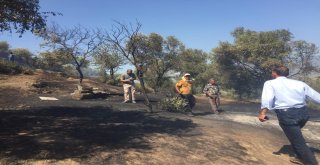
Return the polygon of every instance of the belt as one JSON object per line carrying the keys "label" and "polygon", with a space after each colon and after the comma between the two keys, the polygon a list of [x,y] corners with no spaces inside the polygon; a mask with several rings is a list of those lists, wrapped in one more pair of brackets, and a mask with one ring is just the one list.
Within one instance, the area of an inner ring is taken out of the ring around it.
{"label": "belt", "polygon": [[301,107],[299,108],[290,108],[278,109],[274,109],[277,111],[281,111],[285,112],[291,110],[304,109],[305,109],[305,107]]}

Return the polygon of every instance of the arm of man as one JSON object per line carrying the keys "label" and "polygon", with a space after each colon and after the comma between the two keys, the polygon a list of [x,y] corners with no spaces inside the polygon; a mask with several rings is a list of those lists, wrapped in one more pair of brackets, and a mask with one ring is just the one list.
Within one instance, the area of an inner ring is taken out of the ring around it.
{"label": "arm of man", "polygon": [[181,85],[178,81],[178,83],[176,83],[175,88],[178,93],[181,94],[180,89]]}
{"label": "arm of man", "polygon": [[207,86],[209,85],[204,86],[204,87],[202,92],[207,95],[208,90]]}
{"label": "arm of man", "polygon": [[261,122],[268,120],[268,117],[266,115],[268,111],[272,108],[274,101],[274,90],[269,81],[265,82],[264,84],[261,99],[261,109],[259,113],[258,118]]}
{"label": "arm of man", "polygon": [[120,81],[123,82],[129,82],[129,80],[126,80],[124,75],[121,75],[121,77]]}
{"label": "arm of man", "polygon": [[203,93],[208,97],[209,97],[208,90],[208,85],[206,85],[203,90]]}
{"label": "arm of man", "polygon": [[316,91],[306,84],[305,85],[305,95],[312,99],[314,101],[320,104],[320,94]]}

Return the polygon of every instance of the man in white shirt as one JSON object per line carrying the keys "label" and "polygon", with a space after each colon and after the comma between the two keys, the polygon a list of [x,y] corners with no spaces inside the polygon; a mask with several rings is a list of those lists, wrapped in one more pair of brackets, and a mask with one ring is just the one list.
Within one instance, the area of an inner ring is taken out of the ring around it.
{"label": "man in white shirt", "polygon": [[261,122],[268,120],[266,114],[269,110],[273,110],[276,112],[280,126],[286,135],[291,144],[298,159],[300,159],[303,163],[308,164],[318,164],[316,159],[314,155],[307,145],[300,129],[305,125],[309,118],[309,115],[305,106],[307,97],[320,104],[320,94],[316,91],[303,82],[291,79],[286,78],[289,74],[289,68],[282,66],[281,67],[277,67],[272,70],[272,74],[273,80],[266,81],[263,88],[261,100],[261,109],[258,117]]}

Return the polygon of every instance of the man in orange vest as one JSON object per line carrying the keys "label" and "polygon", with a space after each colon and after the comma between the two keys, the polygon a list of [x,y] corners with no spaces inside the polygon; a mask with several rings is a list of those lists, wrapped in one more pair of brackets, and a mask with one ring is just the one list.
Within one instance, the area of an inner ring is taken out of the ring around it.
{"label": "man in orange vest", "polygon": [[181,97],[187,100],[189,104],[191,113],[192,113],[191,109],[195,106],[195,99],[193,95],[192,94],[192,82],[191,75],[189,73],[185,73],[181,80],[177,82],[175,87],[177,92],[179,93]]}

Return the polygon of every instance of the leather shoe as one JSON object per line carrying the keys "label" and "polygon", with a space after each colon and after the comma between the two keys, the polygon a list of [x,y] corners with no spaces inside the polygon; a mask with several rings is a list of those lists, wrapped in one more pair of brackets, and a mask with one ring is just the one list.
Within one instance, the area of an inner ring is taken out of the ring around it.
{"label": "leather shoe", "polygon": [[304,165],[304,164],[299,158],[295,157],[291,157],[290,160],[290,162],[295,164]]}

